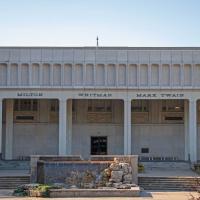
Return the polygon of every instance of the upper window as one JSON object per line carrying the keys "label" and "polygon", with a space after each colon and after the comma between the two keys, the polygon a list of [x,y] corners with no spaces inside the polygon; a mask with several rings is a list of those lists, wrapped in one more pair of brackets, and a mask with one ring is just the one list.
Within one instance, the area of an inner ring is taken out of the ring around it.
{"label": "upper window", "polygon": [[50,111],[53,112],[58,112],[59,111],[59,107],[58,100],[50,100]]}
{"label": "upper window", "polygon": [[88,112],[112,112],[112,101],[110,100],[88,100]]}
{"label": "upper window", "polygon": [[184,110],[184,101],[182,100],[162,100],[162,112],[183,112]]}
{"label": "upper window", "polygon": [[147,100],[133,100],[131,106],[131,111],[134,112],[148,112],[149,110],[149,101]]}
{"label": "upper window", "polygon": [[72,112],[76,112],[76,100],[74,98],[72,101]]}
{"label": "upper window", "polygon": [[38,100],[26,99],[18,99],[14,101],[14,111],[37,111],[38,109]]}

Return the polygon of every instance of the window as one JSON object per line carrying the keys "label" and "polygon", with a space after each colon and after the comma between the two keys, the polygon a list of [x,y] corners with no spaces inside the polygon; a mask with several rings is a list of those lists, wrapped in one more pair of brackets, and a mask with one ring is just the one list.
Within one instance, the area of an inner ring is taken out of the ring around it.
{"label": "window", "polygon": [[172,116],[165,116],[165,120],[170,120],[174,121],[172,120],[176,121],[180,121],[178,120],[182,121],[183,119],[183,117],[179,117],[178,115],[177,117],[175,116],[170,117]]}
{"label": "window", "polygon": [[133,112],[148,112],[149,110],[149,101],[147,100],[134,100],[132,101],[131,110]]}
{"label": "window", "polygon": [[76,112],[76,102],[73,98],[72,103],[72,112]]}
{"label": "window", "polygon": [[14,111],[37,111],[38,109],[38,100],[26,99],[17,99],[19,100],[15,100],[14,103]]}
{"label": "window", "polygon": [[112,112],[112,100],[88,100],[88,112]]}
{"label": "window", "polygon": [[34,120],[34,116],[16,116],[16,120]]}
{"label": "window", "polygon": [[162,112],[184,112],[184,101],[182,100],[162,100]]}
{"label": "window", "polygon": [[[58,100],[50,100],[50,111],[53,112],[59,112],[59,104]],[[75,100],[72,100],[72,111],[75,112]]]}
{"label": "window", "polygon": [[91,140],[91,155],[107,155],[107,138],[106,136],[102,137],[103,136],[97,137],[93,137],[92,135]]}
{"label": "window", "polygon": [[14,122],[17,123],[22,123],[37,122],[39,118],[39,111],[38,113],[39,107],[39,100],[33,99],[18,99],[14,100]]}
{"label": "window", "polygon": [[53,112],[58,112],[59,110],[59,105],[58,100],[50,100],[50,111]]}
{"label": "window", "polygon": [[164,123],[168,123],[177,124],[184,123],[184,100],[162,100],[162,122]]}

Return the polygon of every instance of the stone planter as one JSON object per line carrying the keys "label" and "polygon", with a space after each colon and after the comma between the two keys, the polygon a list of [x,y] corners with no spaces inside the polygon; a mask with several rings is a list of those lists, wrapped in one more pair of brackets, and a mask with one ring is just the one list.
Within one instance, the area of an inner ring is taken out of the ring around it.
{"label": "stone planter", "polygon": [[47,196],[47,192],[45,191],[33,190],[29,190],[28,192],[28,196],[31,197],[46,197]]}

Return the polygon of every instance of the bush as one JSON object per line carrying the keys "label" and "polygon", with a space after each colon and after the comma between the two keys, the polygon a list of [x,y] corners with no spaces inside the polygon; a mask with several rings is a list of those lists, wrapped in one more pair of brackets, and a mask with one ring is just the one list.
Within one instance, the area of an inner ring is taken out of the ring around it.
{"label": "bush", "polygon": [[144,165],[140,163],[138,163],[138,173],[143,173],[144,171]]}
{"label": "bush", "polygon": [[23,185],[19,187],[15,190],[14,189],[13,195],[16,196],[23,196],[40,197],[48,197],[49,195],[49,189],[56,189],[60,188],[59,186],[43,184],[27,184]]}
{"label": "bush", "polygon": [[28,195],[27,190],[25,190],[22,188],[18,188],[14,190],[13,195],[16,196],[27,196]]}

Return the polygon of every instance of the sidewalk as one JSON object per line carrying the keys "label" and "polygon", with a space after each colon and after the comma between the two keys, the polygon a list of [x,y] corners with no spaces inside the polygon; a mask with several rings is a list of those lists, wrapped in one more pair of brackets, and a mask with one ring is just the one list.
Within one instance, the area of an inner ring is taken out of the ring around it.
{"label": "sidewalk", "polygon": [[[106,200],[190,200],[192,196],[196,197],[200,196],[197,192],[164,192],[146,191],[141,193],[141,197],[127,198],[119,198],[115,197],[111,198],[103,198],[105,197],[99,198],[81,198],[81,200],[101,200],[99,199]],[[12,194],[12,190],[0,190],[0,200],[5,200],[9,199],[10,200],[45,200],[42,198],[24,197],[13,197]],[[66,198],[45,198],[45,199],[49,199],[54,200],[66,200]],[[67,200],[75,200],[73,199],[79,200],[79,198],[67,198]]]}

